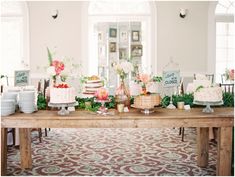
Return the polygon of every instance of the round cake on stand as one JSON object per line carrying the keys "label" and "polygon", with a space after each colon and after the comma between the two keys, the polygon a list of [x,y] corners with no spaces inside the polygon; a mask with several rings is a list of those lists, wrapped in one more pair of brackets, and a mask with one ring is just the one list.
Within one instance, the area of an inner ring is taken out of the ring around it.
{"label": "round cake on stand", "polygon": [[149,114],[154,112],[154,107],[159,105],[160,103],[160,95],[158,94],[148,94],[144,95],[140,95],[135,97],[134,100],[134,104],[132,105],[130,105],[134,108],[140,109],[142,113],[147,114]]}
{"label": "round cake on stand", "polygon": [[70,87],[66,84],[60,84],[54,87],[50,87],[50,101],[48,104],[49,107],[53,107],[62,108],[60,109],[62,110],[58,111],[58,115],[68,115],[70,111],[65,108],[68,107],[76,106],[76,102],[75,99],[76,95],[75,92],[75,88],[71,87]]}
{"label": "round cake on stand", "polygon": [[209,87],[205,88],[201,87],[203,88],[198,88],[194,93],[194,101],[193,103],[197,105],[202,105],[206,106],[202,111],[202,112],[207,113],[212,113],[215,111],[209,106],[216,106],[223,105],[223,104],[222,87]]}

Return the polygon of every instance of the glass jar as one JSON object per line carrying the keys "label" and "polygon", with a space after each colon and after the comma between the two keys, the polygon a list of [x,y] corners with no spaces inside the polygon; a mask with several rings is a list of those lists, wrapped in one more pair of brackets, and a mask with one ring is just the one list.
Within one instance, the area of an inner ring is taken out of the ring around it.
{"label": "glass jar", "polygon": [[126,85],[124,81],[125,80],[121,80],[120,86],[116,89],[115,98],[116,105],[117,104],[124,104],[124,106],[129,108],[130,110],[130,93],[129,89]]}

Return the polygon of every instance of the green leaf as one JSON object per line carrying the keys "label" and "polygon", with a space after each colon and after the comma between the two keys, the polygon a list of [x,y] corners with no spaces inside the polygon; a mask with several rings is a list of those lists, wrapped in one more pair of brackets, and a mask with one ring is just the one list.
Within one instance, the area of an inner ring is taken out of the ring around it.
{"label": "green leaf", "polygon": [[197,87],[196,91],[197,93],[200,89],[204,88],[202,85],[198,87]]}
{"label": "green leaf", "polygon": [[47,46],[48,59],[50,67],[52,64],[52,55],[48,47]]}
{"label": "green leaf", "polygon": [[224,106],[227,107],[234,107],[234,94],[230,93],[223,93],[223,98]]}

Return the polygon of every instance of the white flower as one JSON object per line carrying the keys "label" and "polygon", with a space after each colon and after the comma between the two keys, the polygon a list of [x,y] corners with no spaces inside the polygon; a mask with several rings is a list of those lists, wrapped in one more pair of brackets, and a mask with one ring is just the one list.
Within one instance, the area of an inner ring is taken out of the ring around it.
{"label": "white flower", "polygon": [[124,72],[125,73],[127,74],[131,72],[131,70],[132,72],[134,68],[133,67],[132,63],[131,63],[127,61],[124,61],[120,63],[120,65],[122,69]]}
{"label": "white flower", "polygon": [[50,76],[55,76],[56,75],[55,68],[54,66],[51,66],[47,68],[47,74]]}

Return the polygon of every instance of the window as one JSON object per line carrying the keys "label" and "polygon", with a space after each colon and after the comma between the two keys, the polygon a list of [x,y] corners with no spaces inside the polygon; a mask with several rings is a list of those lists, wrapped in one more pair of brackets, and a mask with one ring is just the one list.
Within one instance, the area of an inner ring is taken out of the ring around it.
{"label": "window", "polygon": [[24,2],[15,2],[5,1],[1,3],[1,38],[2,36],[1,45],[1,74],[9,76],[9,81],[10,85],[13,85],[14,81],[13,79],[15,70],[28,69],[29,65],[28,48],[28,43],[27,12],[27,4]]}
{"label": "window", "polygon": [[[131,58],[134,64],[140,64],[145,72],[151,71],[152,67],[150,45],[151,47],[151,14],[150,3],[146,1],[116,1],[112,1],[104,0],[102,1],[94,1],[90,2],[88,11],[89,17],[89,74],[98,74],[107,78],[108,82],[109,91],[113,93],[118,84],[118,78],[111,66],[112,62],[119,62],[120,59],[127,59]],[[139,47],[141,54],[135,54],[133,47]],[[109,33],[113,32],[114,36]]]}
{"label": "window", "polygon": [[221,75],[225,73],[225,68],[230,69],[234,68],[234,51],[235,53],[234,46],[234,29],[235,31],[234,24],[234,16],[233,14],[235,9],[234,7],[235,5],[233,1],[226,0],[222,0],[218,2],[216,9],[216,80],[217,82],[221,82]]}

